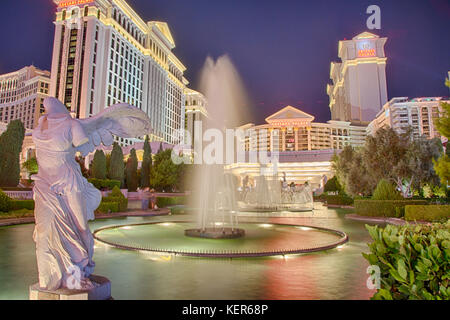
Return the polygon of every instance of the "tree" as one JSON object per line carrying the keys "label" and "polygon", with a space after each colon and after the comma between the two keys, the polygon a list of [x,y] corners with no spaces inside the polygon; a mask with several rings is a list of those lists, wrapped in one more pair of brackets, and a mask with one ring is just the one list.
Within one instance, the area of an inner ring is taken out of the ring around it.
{"label": "tree", "polygon": [[133,192],[137,191],[138,185],[138,176],[137,171],[138,165],[138,161],[136,153],[136,151],[133,147],[130,152],[130,155],[127,161],[126,168],[126,179],[128,190],[128,191]]}
{"label": "tree", "polygon": [[87,179],[89,178],[91,174],[90,175],[90,170],[86,168],[85,163],[85,158],[81,156],[76,156],[75,159],[75,161],[79,164],[82,175]]}
{"label": "tree", "polygon": [[375,200],[399,200],[403,199],[403,198],[396,189],[393,185],[392,183],[385,179],[382,179],[378,184],[373,194],[372,199]]}
{"label": "tree", "polygon": [[374,136],[368,136],[364,149],[364,162],[369,174],[376,183],[382,179],[386,179],[394,183],[399,191],[400,189],[403,197],[407,198],[412,196],[412,187],[418,188],[425,183],[437,183],[437,176],[433,168],[433,160],[437,159],[442,149],[442,145],[438,139],[433,139],[429,140],[424,137],[414,137],[410,128],[401,134],[397,134],[395,130],[391,128],[380,128]]}
{"label": "tree", "polygon": [[36,157],[33,157],[29,159],[22,164],[22,168],[26,170],[30,176],[38,173],[38,165]]}
{"label": "tree", "polygon": [[101,179],[106,179],[106,157],[103,151],[101,150],[96,150],[91,166],[92,178]]}
{"label": "tree", "polygon": [[144,151],[141,169],[140,181],[140,185],[142,188],[146,188],[150,186],[150,174],[152,163],[152,152],[148,137],[147,135],[144,144]]}
{"label": "tree", "polygon": [[343,189],[346,190],[346,182],[348,174],[349,173],[355,151],[352,146],[345,146],[340,155],[334,154],[332,160],[332,167],[336,177]]}
{"label": "tree", "polygon": [[[441,182],[443,186],[448,186],[450,182],[450,147],[447,141],[446,153],[441,155],[439,159],[433,161],[434,168],[439,177]],[[440,134],[450,140],[450,103],[440,103],[443,111],[438,119],[434,119],[435,126]],[[446,86],[450,88],[450,79],[446,79]]]}
{"label": "tree", "polygon": [[123,186],[124,180],[124,171],[125,169],[124,158],[122,149],[117,142],[114,142],[113,147],[111,154],[109,169],[108,173],[109,179],[120,181]]}
{"label": "tree", "polygon": [[445,186],[449,185],[450,181],[450,158],[448,155],[444,154],[439,159],[434,161],[434,169],[436,173],[440,178],[441,184]]}
{"label": "tree", "polygon": [[370,173],[364,160],[363,149],[359,149],[354,152],[352,160],[349,164],[349,170],[345,182],[346,189],[345,189],[347,193],[353,196],[367,196],[371,194],[376,186],[376,181],[372,177]]}
{"label": "tree", "polygon": [[362,195],[366,196],[371,194],[376,185],[368,171],[363,160],[363,149],[355,149],[350,146],[346,146],[340,154],[333,157],[332,162],[332,167],[339,183],[347,194],[354,196]]}
{"label": "tree", "polygon": [[324,192],[340,192],[342,191],[342,187],[339,182],[337,176],[334,176],[334,177],[328,180],[324,187]]}
{"label": "tree", "polygon": [[151,171],[151,184],[153,188],[159,191],[165,191],[173,189],[177,184],[179,177],[180,172],[178,166],[172,162],[171,156],[172,150],[169,149],[164,151],[159,152],[155,155],[154,164]]}
{"label": "tree", "polygon": [[5,132],[0,137],[0,186],[15,187],[20,183],[20,155],[25,134],[25,128],[20,120],[14,120],[9,123]]}
{"label": "tree", "polygon": [[391,128],[381,128],[372,136],[367,137],[364,147],[356,150],[347,146],[340,155],[333,158],[333,168],[340,182],[344,187],[346,192],[351,195],[371,195],[380,180],[385,179],[395,184],[398,190],[401,190],[403,197],[412,197],[412,187],[420,188],[424,183],[437,184],[437,176],[433,168],[433,160],[437,159],[441,151],[441,142],[437,139],[428,140],[424,137],[414,138],[410,129],[399,135]]}

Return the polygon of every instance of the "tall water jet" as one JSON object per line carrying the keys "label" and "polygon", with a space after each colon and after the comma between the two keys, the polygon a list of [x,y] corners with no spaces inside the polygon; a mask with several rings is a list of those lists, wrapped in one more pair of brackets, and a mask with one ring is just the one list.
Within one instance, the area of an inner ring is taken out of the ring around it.
{"label": "tall water jet", "polygon": [[[184,231],[187,236],[192,236],[210,238],[231,238],[243,236],[245,232],[237,227],[237,206],[236,202],[237,184],[234,177],[229,173],[225,172],[224,167],[226,151],[225,146],[226,128],[234,128],[240,123],[246,110],[247,100],[240,77],[228,56],[221,56],[215,61],[208,56],[202,71],[200,88],[208,102],[208,117],[202,127],[205,131],[204,139],[211,143],[195,151],[194,162],[200,165],[194,176],[195,203],[194,207],[199,209],[198,220],[198,228]],[[202,141],[198,144],[202,147]]]}

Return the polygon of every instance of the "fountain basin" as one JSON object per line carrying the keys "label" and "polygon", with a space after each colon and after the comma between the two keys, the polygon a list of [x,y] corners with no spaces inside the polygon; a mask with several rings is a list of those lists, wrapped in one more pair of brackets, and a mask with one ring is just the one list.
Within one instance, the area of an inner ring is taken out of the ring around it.
{"label": "fountain basin", "polygon": [[169,222],[157,222],[129,225],[109,226],[94,231],[94,238],[100,242],[119,249],[147,252],[158,254],[169,254],[194,257],[215,258],[252,258],[257,257],[280,256],[295,254],[309,253],[333,249],[347,242],[349,237],[342,231],[313,226],[286,224],[280,224],[257,222],[240,223],[239,225],[245,232],[245,237],[233,238],[227,238],[185,237],[185,230],[190,229],[198,230],[195,223],[183,221],[173,221]]}
{"label": "fountain basin", "polygon": [[185,235],[189,237],[205,238],[210,239],[234,239],[242,237],[245,235],[245,230],[237,228],[207,228],[203,229],[189,229],[185,230]]}

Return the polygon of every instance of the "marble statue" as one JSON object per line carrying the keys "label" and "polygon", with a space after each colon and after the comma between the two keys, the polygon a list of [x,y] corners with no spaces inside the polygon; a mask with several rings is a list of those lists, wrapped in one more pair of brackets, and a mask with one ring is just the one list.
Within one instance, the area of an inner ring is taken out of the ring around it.
{"label": "marble statue", "polygon": [[142,136],[150,132],[150,123],[146,114],[140,110],[127,104],[119,104],[107,108],[95,116],[85,119],[74,119],[63,104],[55,98],[44,99],[45,114],[39,119],[39,124],[33,131],[33,138],[36,148],[36,156],[39,169],[37,175],[32,176],[35,182],[34,191],[36,225],[33,236],[35,242],[40,288],[47,290],[57,290],[63,288],[74,288],[69,282],[78,273],[78,283],[76,289],[89,290],[96,286],[89,278],[93,271],[95,264],[93,260],[94,240],[87,222],[94,219],[94,212],[101,202],[101,193],[82,176],[79,164],[75,160],[75,155],[79,151],[84,157],[101,144],[108,146],[113,143],[113,135],[126,138]]}

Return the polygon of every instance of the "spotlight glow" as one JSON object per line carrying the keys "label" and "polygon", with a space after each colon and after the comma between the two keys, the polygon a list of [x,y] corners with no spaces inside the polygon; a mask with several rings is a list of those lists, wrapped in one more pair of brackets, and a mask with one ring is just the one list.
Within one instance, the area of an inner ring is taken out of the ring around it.
{"label": "spotlight glow", "polygon": [[258,226],[265,228],[269,228],[274,226],[271,224],[261,224]]}

